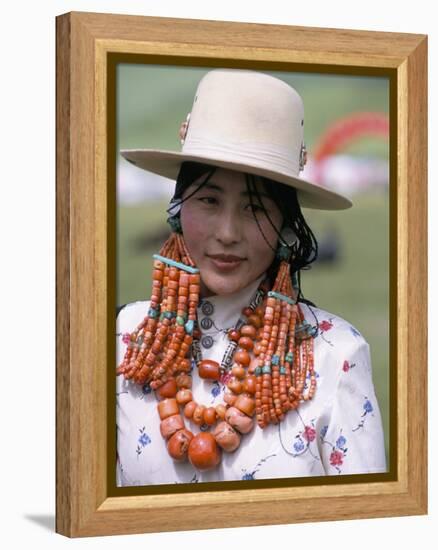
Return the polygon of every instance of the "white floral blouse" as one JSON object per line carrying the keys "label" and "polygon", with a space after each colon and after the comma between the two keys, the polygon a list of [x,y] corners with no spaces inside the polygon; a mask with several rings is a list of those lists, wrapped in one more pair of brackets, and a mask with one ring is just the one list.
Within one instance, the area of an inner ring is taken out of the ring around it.
{"label": "white floral blouse", "polygon": [[[386,468],[382,422],[372,380],[369,346],[360,333],[350,324],[338,316],[302,303],[301,307],[307,321],[319,329],[314,341],[314,353],[317,388],[314,398],[300,406],[297,411],[290,411],[279,425],[270,425],[263,430],[256,425],[250,433],[242,437],[240,446],[232,453],[223,453],[219,466],[209,471],[197,471],[189,462],[177,463],[168,455],[165,442],[160,433],[160,423],[155,395],[148,386],[141,386],[117,376],[117,486],[127,486],[263,479],[386,472]],[[211,297],[201,300],[198,310],[198,321],[202,330],[201,347],[203,358],[220,362],[228,343],[227,330],[235,325],[244,307],[248,305],[261,279],[234,295]],[[119,314],[117,320],[117,366],[122,362],[126,346],[124,335],[132,331],[142,320],[148,311],[149,301],[140,301],[126,305]],[[214,406],[221,403],[225,387],[222,382],[207,381],[198,377],[197,368],[192,368],[193,392],[196,401],[207,406]],[[185,418],[186,427],[196,435],[200,428]]]}

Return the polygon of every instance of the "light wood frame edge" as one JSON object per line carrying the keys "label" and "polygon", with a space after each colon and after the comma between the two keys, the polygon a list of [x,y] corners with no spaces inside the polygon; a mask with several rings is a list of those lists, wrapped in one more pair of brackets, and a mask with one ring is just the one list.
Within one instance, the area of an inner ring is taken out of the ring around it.
{"label": "light wood frame edge", "polygon": [[[267,25],[120,16],[97,14],[71,13],[57,17],[57,295],[57,353],[57,532],[69,537],[287,523],[309,521],[421,514],[427,513],[427,237],[427,37],[420,35],[401,35],[350,31],[278,27],[275,49],[260,43]],[[398,90],[397,182],[398,358],[398,479],[393,482],[290,488],[108,498],[106,490],[106,319],[105,257],[106,229],[106,55],[108,51],[175,55],[256,59],[393,68],[397,70]],[[172,24],[174,42],[164,41],[168,34],[159,32]],[[220,44],[225,35],[240,37],[225,48]]]}

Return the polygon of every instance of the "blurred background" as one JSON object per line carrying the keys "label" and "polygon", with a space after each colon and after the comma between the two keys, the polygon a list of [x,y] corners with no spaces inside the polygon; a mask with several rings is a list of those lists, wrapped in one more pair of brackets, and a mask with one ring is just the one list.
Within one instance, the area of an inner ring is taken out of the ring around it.
{"label": "blurred background", "polygon": [[[305,137],[309,160],[302,176],[348,196],[353,200],[353,208],[345,211],[331,212],[303,209],[303,213],[319,243],[319,260],[301,274],[302,293],[318,307],[347,319],[370,343],[374,382],[383,420],[387,458],[389,442],[389,145],[388,124],[389,102],[389,80],[384,78],[264,71],[292,85],[303,98],[305,110]],[[137,168],[126,161],[118,154],[119,149],[146,148],[180,150],[179,127],[190,111],[198,82],[210,68],[193,68],[151,65],[119,64],[117,68],[117,188],[116,303],[120,305],[150,298],[152,258],[169,234],[165,212],[174,187],[174,182]]]}

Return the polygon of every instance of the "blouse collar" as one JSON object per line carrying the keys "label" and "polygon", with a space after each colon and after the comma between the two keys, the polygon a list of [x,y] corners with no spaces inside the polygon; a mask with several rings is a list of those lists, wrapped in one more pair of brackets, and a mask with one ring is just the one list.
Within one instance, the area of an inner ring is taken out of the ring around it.
{"label": "blouse collar", "polygon": [[259,278],[240,291],[226,295],[216,295],[205,298],[201,298],[198,308],[198,318],[200,322],[205,317],[209,317],[214,322],[215,326],[222,329],[227,328],[231,328],[237,321],[241,314],[243,308],[247,307],[250,303],[259,285],[265,276],[263,273]]}

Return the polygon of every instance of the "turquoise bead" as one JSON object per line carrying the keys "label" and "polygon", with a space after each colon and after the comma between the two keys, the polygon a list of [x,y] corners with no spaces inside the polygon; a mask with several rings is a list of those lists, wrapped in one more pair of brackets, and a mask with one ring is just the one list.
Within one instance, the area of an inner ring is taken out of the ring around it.
{"label": "turquoise bead", "polygon": [[186,333],[191,335],[193,333],[194,327],[194,321],[192,320],[190,320],[186,322],[184,326],[185,328]]}
{"label": "turquoise bead", "polygon": [[277,257],[281,260],[287,260],[290,258],[291,252],[287,246],[280,246],[277,250]]}
{"label": "turquoise bead", "polygon": [[158,310],[153,308],[149,308],[148,315],[148,317],[153,318],[157,318],[159,314],[159,312]]}
{"label": "turquoise bead", "polygon": [[170,226],[174,233],[182,233],[182,228],[180,220],[180,218],[175,216],[172,216],[167,219],[167,222]]}
{"label": "turquoise bead", "polygon": [[298,272],[294,272],[292,276],[292,284],[294,289],[298,289]]}
{"label": "turquoise bead", "polygon": [[192,274],[196,274],[199,273],[199,269],[191,267],[176,261],[169,259],[158,254],[153,254],[153,258],[168,265],[170,265],[176,267]]}

